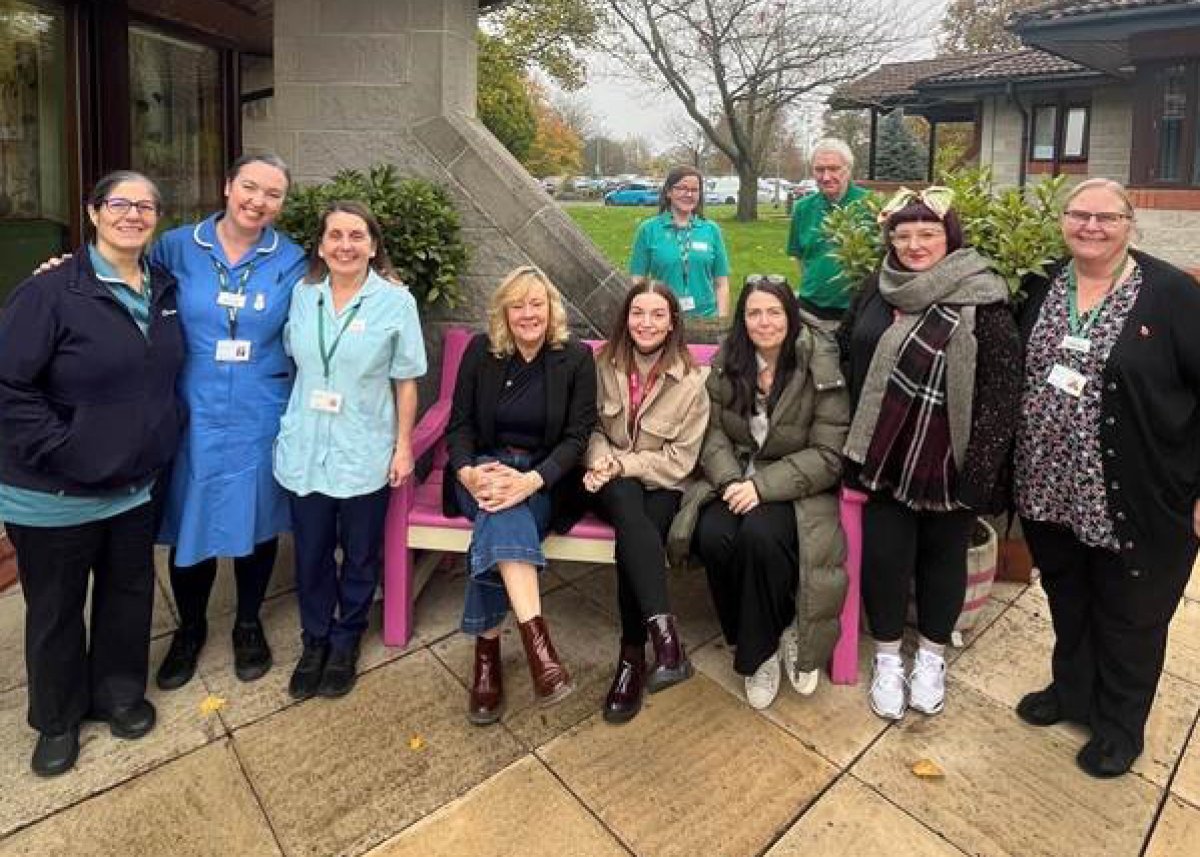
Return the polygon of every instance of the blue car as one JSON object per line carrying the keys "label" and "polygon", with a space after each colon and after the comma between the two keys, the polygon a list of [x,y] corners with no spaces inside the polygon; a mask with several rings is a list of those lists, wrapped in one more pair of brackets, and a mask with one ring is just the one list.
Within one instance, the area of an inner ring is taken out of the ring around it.
{"label": "blue car", "polygon": [[654,206],[659,203],[659,187],[640,183],[630,183],[605,195],[604,200],[604,205],[631,206],[637,206],[641,205]]}

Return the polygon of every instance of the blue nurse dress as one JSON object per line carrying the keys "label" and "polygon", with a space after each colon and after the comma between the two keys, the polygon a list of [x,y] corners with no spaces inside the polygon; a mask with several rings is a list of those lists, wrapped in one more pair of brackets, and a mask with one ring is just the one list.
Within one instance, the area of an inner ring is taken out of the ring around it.
{"label": "blue nurse dress", "polygon": [[[294,286],[304,273],[305,257],[300,247],[272,228],[265,229],[257,244],[241,260],[228,260],[215,233],[217,216],[164,233],[151,256],[178,278],[178,303],[187,354],[179,380],[179,393],[189,408],[189,422],[176,456],[167,492],[158,542],[174,546],[177,566],[190,566],[211,557],[249,555],[256,545],[290,529],[287,499],[272,474],[272,449],[292,386],[292,365],[283,348],[282,335]],[[234,291],[244,281],[245,305],[236,315],[236,338],[252,342],[249,362],[217,362],[217,341],[230,338],[228,309],[216,303],[222,282],[215,265],[222,266],[228,290]]]}

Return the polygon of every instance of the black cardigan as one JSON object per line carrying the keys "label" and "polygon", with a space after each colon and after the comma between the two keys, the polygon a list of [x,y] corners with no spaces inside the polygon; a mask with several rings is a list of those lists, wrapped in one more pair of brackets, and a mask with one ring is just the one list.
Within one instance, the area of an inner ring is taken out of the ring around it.
{"label": "black cardigan", "polygon": [[[1100,435],[1107,503],[1122,557],[1131,575],[1189,575],[1200,543],[1193,530],[1192,508],[1200,493],[1200,334],[1200,285],[1190,276],[1162,260],[1139,251],[1131,251],[1144,276],[1139,294],[1103,368]],[[1029,298],[1021,306],[1018,318],[1022,341],[1027,344],[1058,266],[1048,279],[1028,280],[1025,287]]]}
{"label": "black cardigan", "polygon": [[[545,351],[547,403],[543,446],[548,453],[535,465],[552,497],[552,528],[557,532],[567,532],[582,514],[581,475],[577,472],[596,421],[596,374],[591,348],[576,340],[570,340],[560,348],[549,348]],[[454,489],[459,469],[473,464],[477,455],[495,451],[495,413],[504,380],[508,358],[498,358],[490,352],[487,334],[478,334],[468,345],[458,372],[447,432],[448,462],[443,481],[443,509],[446,516],[462,516]]]}
{"label": "black cardigan", "polygon": [[[1006,490],[1009,482],[1005,473],[1016,425],[1021,383],[1021,346],[1011,309],[1006,303],[978,306],[976,313],[975,335],[977,343],[977,358],[970,433],[964,461],[957,475],[957,499],[967,507],[981,513],[1000,512],[1007,506]],[[856,410],[864,382],[879,339],[893,322],[893,311],[878,291],[878,272],[865,280],[856,294],[837,335],[844,373],[849,387],[852,411]],[[854,485],[859,466],[849,461],[845,471],[848,484]]]}

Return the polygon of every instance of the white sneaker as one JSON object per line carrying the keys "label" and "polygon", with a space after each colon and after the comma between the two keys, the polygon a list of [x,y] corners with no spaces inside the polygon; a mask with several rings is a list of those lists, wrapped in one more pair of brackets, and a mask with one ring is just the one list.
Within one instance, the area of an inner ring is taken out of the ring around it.
{"label": "white sneaker", "polygon": [[815,692],[819,682],[819,670],[804,671],[799,669],[799,646],[798,633],[794,621],[782,633],[780,643],[780,650],[783,670],[797,693],[807,696]]}
{"label": "white sneaker", "polygon": [[927,650],[918,648],[913,667],[909,677],[910,691],[910,704],[916,710],[928,715],[935,715],[943,711],[945,690],[945,661],[943,657]]}
{"label": "white sneaker", "polygon": [[779,657],[777,653],[771,655],[757,670],[754,675],[744,679],[746,698],[751,707],[759,710],[767,708],[775,699],[778,693],[780,685],[781,673]]}
{"label": "white sneaker", "polygon": [[875,656],[873,677],[869,695],[871,708],[881,719],[898,720],[903,717],[906,709],[906,682],[901,658],[897,655],[888,653],[877,653]]}

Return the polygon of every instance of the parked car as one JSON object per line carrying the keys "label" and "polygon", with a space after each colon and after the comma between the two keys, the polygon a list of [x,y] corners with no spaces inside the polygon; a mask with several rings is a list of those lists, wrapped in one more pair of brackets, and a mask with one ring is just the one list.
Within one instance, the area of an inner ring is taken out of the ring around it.
{"label": "parked car", "polygon": [[650,206],[658,205],[659,200],[659,186],[650,184],[635,182],[626,185],[605,195],[604,200],[604,205],[631,206],[645,205]]}
{"label": "parked car", "polygon": [[736,204],[739,190],[739,180],[737,176],[720,176],[707,179],[705,186],[705,204]]}

